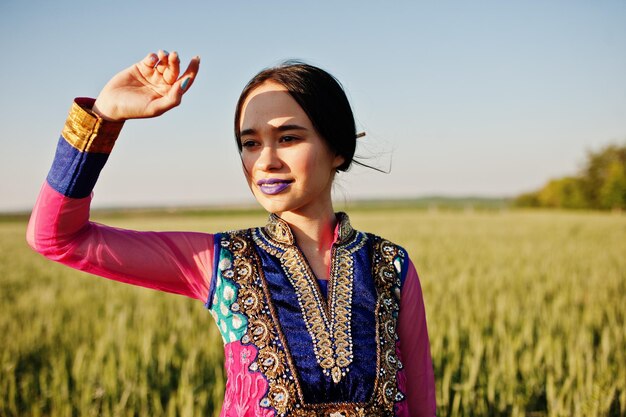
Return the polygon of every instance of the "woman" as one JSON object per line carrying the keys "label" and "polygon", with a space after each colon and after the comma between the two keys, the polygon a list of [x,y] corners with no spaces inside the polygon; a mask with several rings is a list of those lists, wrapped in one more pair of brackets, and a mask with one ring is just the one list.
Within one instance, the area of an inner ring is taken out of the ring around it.
{"label": "woman", "polygon": [[59,141],[55,159],[32,214],[27,233],[28,243],[44,256],[72,267],[112,279],[196,298],[206,303],[224,338],[227,379],[222,415],[305,416],[353,416],[362,415],[431,416],[435,414],[434,383],[422,295],[416,271],[404,249],[379,237],[352,229],[346,214],[332,211],[331,188],[335,173],[350,168],[356,143],[355,122],[347,99],[339,83],[325,71],[305,64],[287,64],[258,73],[243,90],[235,113],[235,133],[247,182],[259,203],[271,214],[267,226],[219,234],[180,232],[142,232],[113,228],[88,221],[91,191],[126,119],[155,117],[178,105],[195,80],[199,67],[199,57],[195,57],[181,76],[178,54],[160,51],[114,76],[95,99],[76,98]]}

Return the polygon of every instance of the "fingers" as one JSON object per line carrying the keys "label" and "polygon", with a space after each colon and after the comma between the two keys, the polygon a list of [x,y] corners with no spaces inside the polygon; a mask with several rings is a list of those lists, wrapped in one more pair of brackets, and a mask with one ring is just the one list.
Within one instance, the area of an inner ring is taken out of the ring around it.
{"label": "fingers", "polygon": [[[165,50],[160,50],[156,53],[149,53],[139,64],[135,66],[146,80],[155,80],[155,77],[161,78],[163,73],[167,67],[167,58],[169,54]],[[165,57],[165,63],[163,62]]]}
{"label": "fingers", "polygon": [[142,62],[147,67],[146,70],[156,76],[161,77],[165,83],[172,85],[178,78],[180,71],[180,59],[178,53],[174,51],[171,53],[165,50],[159,50],[156,54],[152,53],[147,56]]}
{"label": "fingers", "polygon": [[188,66],[182,76],[178,80],[179,84],[179,88],[181,91],[183,93],[188,90],[193,83],[198,72],[200,63],[200,56],[195,56],[190,62]]}
{"label": "fingers", "polygon": [[169,54],[169,52],[165,50],[159,50],[157,53],[158,61],[153,65],[153,69],[159,74],[163,74],[165,71],[168,65],[169,59],[168,60]]}
{"label": "fingers", "polygon": [[166,83],[173,84],[177,79],[179,75],[180,69],[180,60],[177,52],[173,52],[167,56],[162,59],[167,64],[163,72],[163,77]]}
{"label": "fingers", "polygon": [[198,72],[200,63],[200,57],[195,55],[191,60],[188,66],[183,74],[177,81],[173,86],[168,95],[170,100],[175,103],[174,106],[180,104],[183,94],[187,92],[193,83]]}
{"label": "fingers", "polygon": [[159,60],[157,54],[151,53],[149,53],[141,62],[147,67],[151,68],[151,69],[155,67],[155,66]]}
{"label": "fingers", "polygon": [[183,75],[179,77],[169,90],[167,94],[155,100],[150,104],[151,110],[155,115],[159,115],[179,105],[185,92],[189,90],[190,87],[193,83],[199,69],[200,57],[196,55],[190,62]]}

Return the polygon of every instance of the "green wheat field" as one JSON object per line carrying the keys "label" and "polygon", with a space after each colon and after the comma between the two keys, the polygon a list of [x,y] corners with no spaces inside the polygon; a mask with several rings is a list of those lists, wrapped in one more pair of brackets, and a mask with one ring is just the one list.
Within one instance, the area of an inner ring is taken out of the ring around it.
{"label": "green wheat field", "polygon": [[[499,210],[428,210],[406,207],[357,209],[349,210],[354,228],[374,232],[406,247],[420,274],[425,300],[436,380],[438,416],[626,416],[626,215],[613,213]],[[0,222],[0,416],[218,416],[225,383],[221,339],[210,315],[199,301],[130,286],[87,275],[48,261],[28,248],[25,239],[25,219],[5,219]],[[258,212],[156,213],[95,216],[95,220],[116,226],[146,230],[190,230],[214,232],[262,224],[266,217]]]}

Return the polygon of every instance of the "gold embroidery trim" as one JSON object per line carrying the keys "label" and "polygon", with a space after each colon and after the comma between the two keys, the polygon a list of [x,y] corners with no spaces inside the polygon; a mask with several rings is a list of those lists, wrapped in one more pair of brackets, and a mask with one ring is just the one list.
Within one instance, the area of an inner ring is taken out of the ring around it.
{"label": "gold embroidery trim", "polygon": [[[269,223],[265,229],[267,240],[277,247],[269,246],[259,233],[253,233],[254,242],[264,250],[278,258],[285,274],[295,290],[302,316],[313,343],[313,349],[317,362],[325,375],[330,376],[335,384],[339,383],[349,370],[353,360],[353,347],[351,327],[354,262],[352,256],[366,244],[367,235],[355,233],[349,223],[347,215],[339,213],[338,240],[339,244],[334,245],[331,257],[331,274],[328,295],[328,307],[324,301],[309,266],[300,250],[295,246],[293,236],[288,225],[275,215],[271,215]],[[353,241],[345,242],[348,237],[353,237]]]}
{"label": "gold embroidery trim", "polygon": [[[339,417],[367,417],[393,416],[395,403],[403,400],[404,396],[397,387],[397,372],[403,367],[395,351],[395,347],[397,339],[396,326],[396,317],[399,310],[398,301],[392,291],[400,285],[400,272],[395,270],[393,261],[399,254],[398,246],[374,236],[373,251],[373,274],[378,297],[375,310],[378,346],[377,351],[377,374],[372,397],[366,403],[336,403],[304,404],[294,407],[289,415],[297,417],[316,417],[320,416]],[[389,273],[393,271],[393,276]]]}
{"label": "gold embroidery trim", "polygon": [[82,152],[99,153],[110,154],[115,142],[123,126],[124,122],[114,122],[106,121],[96,115],[89,109],[81,107],[78,103],[74,102],[71,107],[62,132],[63,138],[73,147]]}
{"label": "gold embroidery trim", "polygon": [[[281,244],[289,245],[293,245],[296,243],[294,237],[288,224],[278,216],[272,212],[269,217],[268,222],[264,228],[264,230],[271,239]],[[349,218],[346,213],[338,212],[336,214],[337,222],[337,244],[344,244],[355,234],[355,230],[352,227],[349,221]]]}
{"label": "gold embroidery trim", "polygon": [[227,248],[232,254],[234,275],[231,279],[241,287],[237,297],[237,304],[239,309],[248,319],[248,327],[240,342],[244,344],[252,344],[259,350],[256,359],[249,367],[250,371],[262,373],[268,382],[268,394],[261,401],[261,407],[273,407],[278,415],[284,416],[289,413],[296,403],[302,402],[302,397],[299,402],[295,394],[302,392],[298,380],[294,377],[295,367],[286,348],[286,344],[277,326],[262,272],[259,267],[260,263],[254,252],[251,239],[243,232],[230,232],[228,239],[221,242],[222,247]]}
{"label": "gold embroidery trim", "polygon": [[400,286],[400,271],[396,270],[394,263],[395,259],[401,254],[397,246],[388,241],[376,238],[373,246],[374,252],[374,266],[373,270],[378,296],[376,311],[378,324],[377,329],[377,337],[379,341],[379,348],[377,354],[377,368],[382,378],[378,379],[374,390],[377,402],[385,406],[388,412],[393,412],[394,403],[401,401],[405,398],[398,388],[396,377],[398,371],[402,368],[402,364],[396,353],[397,331],[397,316],[399,312],[399,299],[395,295]]}
{"label": "gold embroidery trim", "polygon": [[257,357],[250,367],[250,371],[262,373],[268,382],[268,395],[261,400],[261,407],[274,407],[278,416],[314,417],[319,415],[352,417],[363,416],[393,416],[395,403],[405,398],[398,388],[396,376],[402,365],[394,350],[397,339],[396,322],[399,306],[398,299],[393,294],[400,284],[400,276],[393,263],[399,252],[397,246],[374,236],[373,243],[372,271],[377,294],[375,312],[377,345],[376,378],[372,395],[367,402],[351,403],[346,402],[310,404],[304,403],[296,369],[283,336],[281,332],[260,265],[260,261],[252,248],[254,233],[259,233],[259,229],[252,230],[252,237],[246,232],[230,233],[227,241],[222,241],[222,246],[228,248],[233,255],[233,270],[236,271],[232,279],[240,286],[237,301],[241,311],[249,318],[249,326],[242,340],[244,344],[253,343],[259,350]]}

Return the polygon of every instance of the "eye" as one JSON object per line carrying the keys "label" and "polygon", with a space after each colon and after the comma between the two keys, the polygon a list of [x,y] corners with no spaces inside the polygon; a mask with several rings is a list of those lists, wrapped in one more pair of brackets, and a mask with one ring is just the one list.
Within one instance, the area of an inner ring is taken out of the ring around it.
{"label": "eye", "polygon": [[280,142],[284,142],[288,143],[297,141],[299,138],[295,136],[287,135],[283,136],[282,136],[280,140],[282,141]]}
{"label": "eye", "polygon": [[257,145],[257,142],[251,139],[242,139],[242,148],[251,148]]}

